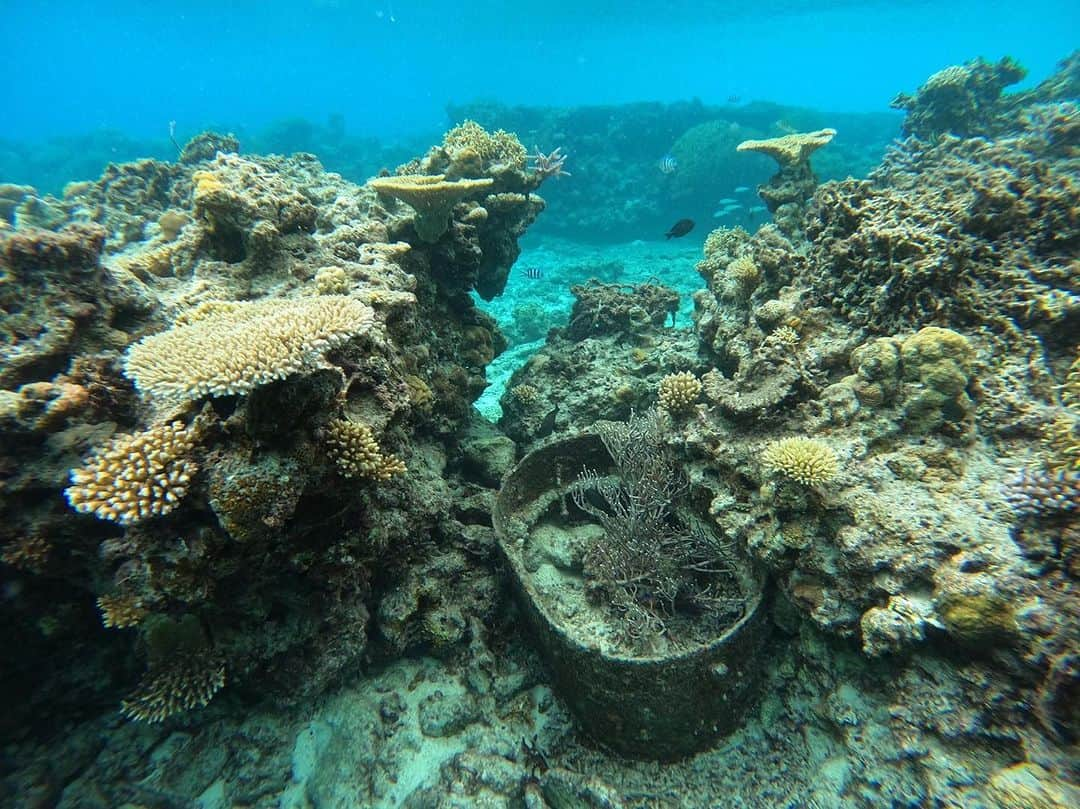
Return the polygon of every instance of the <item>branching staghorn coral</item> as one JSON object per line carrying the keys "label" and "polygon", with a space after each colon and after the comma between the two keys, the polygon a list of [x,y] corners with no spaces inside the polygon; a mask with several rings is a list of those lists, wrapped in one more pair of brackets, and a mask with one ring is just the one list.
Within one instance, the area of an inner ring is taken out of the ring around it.
{"label": "branching staghorn coral", "polygon": [[119,436],[93,454],[84,465],[71,473],[72,484],[64,493],[74,510],[126,525],[169,513],[177,506],[186,493],[191,479],[197,470],[197,463],[190,457],[196,442],[194,431],[179,421],[160,423],[138,434]]}
{"label": "branching staghorn coral", "polygon": [[447,132],[444,137],[443,145],[450,154],[452,159],[458,158],[460,153],[469,150],[485,163],[497,162],[519,169],[524,169],[526,158],[526,151],[515,135],[500,129],[493,133],[489,133],[475,121],[467,119]]}
{"label": "branching staghorn coral", "polygon": [[374,318],[372,308],[347,296],[316,296],[292,300],[270,299],[253,302],[210,302],[189,313],[186,319],[165,332],[144,338],[130,348],[125,359],[125,371],[141,392],[156,396],[189,399],[247,393],[255,387],[318,367],[326,351],[370,330]]}

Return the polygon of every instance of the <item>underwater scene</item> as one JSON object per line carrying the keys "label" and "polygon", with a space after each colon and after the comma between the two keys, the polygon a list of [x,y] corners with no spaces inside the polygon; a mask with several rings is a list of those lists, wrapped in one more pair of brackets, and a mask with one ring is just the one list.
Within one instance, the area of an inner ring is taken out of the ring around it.
{"label": "underwater scene", "polygon": [[0,40],[8,60],[0,116],[0,806],[18,809],[1053,809],[1080,808],[1080,6],[1067,2],[546,1],[320,0],[157,3],[10,0],[0,5]]}

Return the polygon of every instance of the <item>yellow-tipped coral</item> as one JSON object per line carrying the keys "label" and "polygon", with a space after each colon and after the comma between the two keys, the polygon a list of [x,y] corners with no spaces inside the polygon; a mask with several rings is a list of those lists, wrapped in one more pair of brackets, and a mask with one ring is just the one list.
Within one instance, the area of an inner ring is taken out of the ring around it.
{"label": "yellow-tipped coral", "polygon": [[405,464],[394,455],[384,455],[379,447],[372,430],[368,425],[343,419],[335,419],[327,425],[325,439],[328,451],[335,461],[340,472],[345,478],[362,477],[377,480],[384,480],[407,471]]}
{"label": "yellow-tipped coral", "polygon": [[375,316],[371,307],[346,296],[316,296],[292,300],[270,299],[253,302],[210,302],[189,313],[185,321],[162,333],[144,338],[130,348],[125,361],[125,371],[140,391],[153,395],[183,399],[241,394],[278,379],[317,368],[325,352],[370,329]]}
{"label": "yellow-tipped coral", "polygon": [[658,389],[658,397],[659,405],[669,413],[674,414],[690,411],[702,392],[702,383],[695,375],[689,372],[667,374],[660,382]]}
{"label": "yellow-tipped coral", "polygon": [[414,226],[420,239],[433,244],[447,231],[452,210],[456,204],[491,186],[494,181],[489,178],[447,181],[444,174],[434,175],[403,175],[373,179],[368,184],[379,193],[393,197],[409,205],[415,210]]}
{"label": "yellow-tipped coral", "polygon": [[102,595],[96,601],[102,617],[102,623],[105,628],[126,628],[135,626],[142,622],[148,613],[140,600],[132,596],[122,595]]}
{"label": "yellow-tipped coral", "polygon": [[762,462],[766,469],[807,486],[813,486],[826,483],[836,477],[839,471],[839,460],[835,452],[826,444],[818,440],[805,437],[790,437],[769,443],[762,455]]}
{"label": "yellow-tipped coral", "polygon": [[176,655],[164,664],[150,670],[133,693],[122,702],[121,713],[129,719],[151,723],[158,723],[175,714],[191,709],[205,706],[225,684],[225,664],[220,657],[208,650],[199,653]]}
{"label": "yellow-tipped coral", "polygon": [[82,467],[71,472],[72,485],[64,492],[74,510],[126,525],[171,512],[186,494],[190,480],[197,470],[197,464],[190,456],[196,440],[194,431],[178,421],[158,424],[139,434],[120,436],[93,454]]}

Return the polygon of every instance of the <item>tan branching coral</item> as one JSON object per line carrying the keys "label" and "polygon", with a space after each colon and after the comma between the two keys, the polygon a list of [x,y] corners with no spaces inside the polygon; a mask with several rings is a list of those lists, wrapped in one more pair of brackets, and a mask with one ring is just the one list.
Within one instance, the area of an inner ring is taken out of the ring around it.
{"label": "tan branching coral", "polygon": [[539,399],[539,390],[534,386],[527,383],[523,383],[514,386],[510,389],[510,393],[517,402],[524,406],[528,406],[533,404]]}
{"label": "tan branching coral", "polygon": [[126,628],[138,625],[148,614],[146,609],[138,598],[127,595],[102,595],[97,600],[97,604],[101,613],[103,626],[107,628]]}
{"label": "tan branching coral", "polygon": [[467,198],[491,186],[494,181],[489,178],[447,181],[444,174],[432,175],[404,175],[372,179],[369,184],[377,193],[388,195],[408,204],[416,213],[414,225],[420,239],[433,244],[446,232],[453,207]]}
{"label": "tan branching coral", "polygon": [[659,405],[669,413],[674,414],[685,412],[691,409],[702,392],[702,383],[693,373],[687,372],[667,374],[659,383],[658,392]]}
{"label": "tan branching coral", "polygon": [[32,535],[20,538],[5,545],[0,553],[0,561],[17,569],[35,573],[43,572],[50,556],[52,547],[48,541],[41,537]]}
{"label": "tan branching coral", "polygon": [[349,290],[350,280],[345,270],[340,267],[326,267],[318,270],[314,278],[315,286],[319,294],[344,294]]}
{"label": "tan branching coral", "polygon": [[342,475],[347,478],[362,477],[377,480],[384,480],[407,471],[405,464],[394,455],[384,455],[379,446],[370,427],[365,424],[344,419],[336,419],[327,424],[325,441],[328,449]]}
{"label": "tan branching coral", "polygon": [[526,150],[515,135],[500,129],[493,133],[489,133],[475,121],[467,119],[447,132],[444,137],[444,146],[451,155],[452,159],[457,160],[460,153],[471,150],[482,162],[498,162],[519,169],[524,169],[526,158]]}
{"label": "tan branching coral", "polygon": [[774,330],[765,338],[768,344],[791,350],[797,347],[801,339],[798,331],[793,327],[786,325],[781,325]]}
{"label": "tan branching coral", "polygon": [[346,296],[316,296],[292,300],[270,299],[253,302],[210,302],[189,313],[186,319],[165,332],[142,339],[128,350],[124,369],[140,391],[157,396],[191,399],[247,393],[255,387],[318,367],[325,352],[370,329],[374,318],[371,307]]}
{"label": "tan branching coral", "polygon": [[769,443],[762,454],[762,463],[768,470],[808,486],[820,485],[834,479],[839,471],[839,461],[837,455],[827,444],[815,439],[804,437],[790,437]]}
{"label": "tan branching coral", "polygon": [[179,421],[169,423],[159,423],[139,434],[119,436],[93,454],[82,467],[71,471],[72,485],[64,492],[74,510],[126,525],[169,513],[177,506],[186,493],[191,479],[197,470],[197,464],[190,456],[196,441],[195,432]]}
{"label": "tan branching coral", "polygon": [[1047,453],[1047,468],[1055,472],[1080,472],[1080,419],[1067,414],[1060,414],[1044,426],[1043,445]]}
{"label": "tan branching coral", "polygon": [[807,133],[793,133],[772,139],[742,141],[736,148],[739,152],[752,151],[762,153],[776,160],[781,168],[794,167],[808,160],[813,152],[829,143],[836,135],[836,129],[827,128]]}
{"label": "tan branching coral", "polygon": [[219,656],[208,650],[195,654],[176,655],[163,664],[150,670],[133,693],[121,703],[121,714],[130,719],[151,723],[158,723],[177,713],[205,706],[225,684],[225,663]]}
{"label": "tan branching coral", "polygon": [[1080,410],[1080,352],[1078,352],[1077,358],[1072,363],[1067,373],[1065,381],[1061,389],[1061,401],[1067,407]]}

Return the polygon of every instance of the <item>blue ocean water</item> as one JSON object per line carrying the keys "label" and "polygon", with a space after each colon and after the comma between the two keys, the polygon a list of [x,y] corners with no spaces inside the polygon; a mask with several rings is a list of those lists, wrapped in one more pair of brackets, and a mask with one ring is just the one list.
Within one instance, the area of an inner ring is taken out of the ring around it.
{"label": "blue ocean water", "polygon": [[978,56],[993,59],[1012,54],[1038,78],[1075,45],[1080,16],[1076,3],[1041,0],[1030,2],[836,2],[677,0],[666,3],[557,0],[550,2],[481,2],[302,0],[295,2],[205,2],[166,3],[9,0],[1,5],[0,40],[7,66],[0,140],[30,140],[108,130],[160,144],[173,120],[181,140],[211,126],[250,132],[287,117],[320,122],[339,114],[349,134],[388,137],[437,131],[446,125],[445,105],[489,98],[508,104],[568,105],[699,99],[718,104],[730,97],[844,111],[882,110],[900,88],[912,89],[938,68]]}

